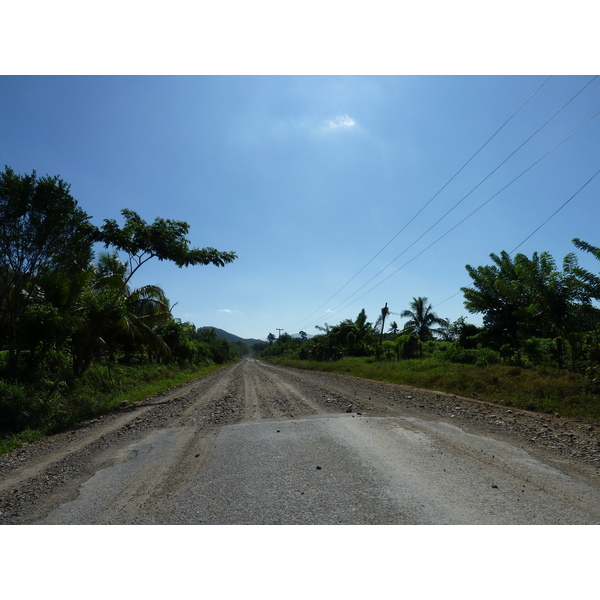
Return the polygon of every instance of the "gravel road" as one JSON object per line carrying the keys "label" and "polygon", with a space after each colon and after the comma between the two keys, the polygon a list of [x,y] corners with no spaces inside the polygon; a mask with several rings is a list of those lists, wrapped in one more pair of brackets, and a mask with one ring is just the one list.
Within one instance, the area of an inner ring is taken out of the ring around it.
{"label": "gravel road", "polygon": [[596,423],[522,411],[443,393],[337,375],[284,368],[247,358],[205,377],[0,457],[0,524],[564,524],[600,524],[600,438]]}

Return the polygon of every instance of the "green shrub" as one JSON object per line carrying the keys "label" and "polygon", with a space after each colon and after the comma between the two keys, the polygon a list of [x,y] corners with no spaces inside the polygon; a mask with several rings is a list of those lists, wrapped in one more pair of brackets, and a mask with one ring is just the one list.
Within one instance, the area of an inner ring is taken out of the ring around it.
{"label": "green shrub", "polygon": [[521,355],[524,362],[532,366],[556,367],[559,357],[557,347],[556,339],[532,337],[523,341]]}
{"label": "green shrub", "polygon": [[461,364],[470,364],[483,367],[486,366],[501,363],[501,357],[499,353],[488,348],[474,349],[463,349],[456,346],[452,346],[445,349],[447,350],[441,355],[448,361]]}
{"label": "green shrub", "polygon": [[38,425],[44,417],[45,411],[44,403],[42,402],[23,385],[13,384],[0,380],[0,430],[5,433],[21,431],[27,427],[34,427]]}

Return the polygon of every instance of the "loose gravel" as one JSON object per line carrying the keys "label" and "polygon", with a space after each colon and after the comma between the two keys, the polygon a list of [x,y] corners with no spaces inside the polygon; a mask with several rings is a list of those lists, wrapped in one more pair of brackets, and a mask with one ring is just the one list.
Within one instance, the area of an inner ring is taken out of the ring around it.
{"label": "loose gravel", "polygon": [[600,487],[600,436],[598,423],[526,411],[444,393],[367,380],[351,376],[300,370],[266,364],[252,359],[245,359],[202,378],[39,441],[24,446],[0,457],[0,524],[20,524],[38,522],[54,508],[77,497],[81,485],[102,467],[114,461],[115,454],[153,433],[170,428],[191,428],[188,452],[190,463],[178,465],[174,472],[185,478],[205,455],[210,441],[223,425],[265,419],[293,419],[314,415],[352,412],[372,416],[407,417],[451,423],[470,433],[483,434],[517,445],[538,458],[595,487]]}

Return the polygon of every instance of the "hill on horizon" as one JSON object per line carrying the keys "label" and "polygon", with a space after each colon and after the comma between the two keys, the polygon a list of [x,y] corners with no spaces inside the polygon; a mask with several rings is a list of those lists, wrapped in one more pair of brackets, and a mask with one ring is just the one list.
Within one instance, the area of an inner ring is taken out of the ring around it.
{"label": "hill on horizon", "polygon": [[[218,337],[234,342],[238,342],[240,341],[246,344],[250,347],[257,343],[264,343],[268,341],[266,339],[244,338],[231,333],[219,328],[210,326],[204,326],[199,329],[214,329]],[[291,334],[294,338],[300,337],[299,333]],[[308,335],[309,339],[314,336]]]}
{"label": "hill on horizon", "polygon": [[199,329],[214,329],[218,337],[225,339],[232,342],[242,342],[246,344],[250,347],[257,343],[263,343],[267,341],[253,338],[243,338],[219,328],[210,326],[204,326]]}

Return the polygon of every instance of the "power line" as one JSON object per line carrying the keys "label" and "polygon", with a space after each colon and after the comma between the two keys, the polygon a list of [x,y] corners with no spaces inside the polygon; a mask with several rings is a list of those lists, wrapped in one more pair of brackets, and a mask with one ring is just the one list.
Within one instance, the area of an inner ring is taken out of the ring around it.
{"label": "power line", "polygon": [[[340,309],[343,310],[375,289],[416,259],[472,216],[521,177],[535,166],[600,114],[600,110],[588,119],[552,148],[504,186],[470,213],[412,258],[385,278],[376,284],[360,296]],[[372,280],[383,272],[391,263],[389,264],[355,292],[334,308],[335,311],[344,303],[366,286]],[[597,173],[576,192],[563,206],[565,205],[599,173]],[[553,214],[548,220],[554,216]]]}
{"label": "power line", "polygon": [[[547,223],[570,202],[599,174],[600,174],[600,170],[599,170],[589,179],[566,201],[540,225],[510,252],[509,256],[513,254],[516,250],[528,240]],[[442,301],[433,306],[433,309],[440,305],[450,300],[459,294],[463,290],[459,290],[459,291]]]}
{"label": "power line", "polygon": [[307,317],[297,323],[294,327],[303,323],[320,310],[346,287],[384,250],[412,223],[415,219],[469,164],[519,112],[539,91],[549,80],[553,76],[548,76],[538,87],[512,114],[493,134],[462,166],[419,210],[373,257],[327,300]]}
{"label": "power line", "polygon": [[[447,216],[475,190],[505,163],[563,110],[587,87],[598,77],[594,77],[532,134],[522,143],[503,161],[468,193],[462,198],[430,227],[390,262],[348,297],[337,305],[333,310],[337,310],[340,306],[349,300],[375,279],[411,248]],[[573,131],[560,142],[512,180],[453,227],[405,264],[394,272],[389,276],[371,288],[364,294],[357,299],[361,298],[409,264],[424,252],[447,235],[471,216],[535,166],[592,120],[597,117],[600,113],[599,111]]]}
{"label": "power line", "polygon": [[432,306],[432,308],[435,308],[444,303],[450,300],[456,296],[460,293],[461,293],[461,290],[460,290],[449,297],[442,301]]}
{"label": "power line", "polygon": [[580,188],[551,215],[519,244],[508,254],[511,255],[522,245],[528,240],[547,223],[574,198],[600,173],[599,169],[594,175],[583,184]]}

